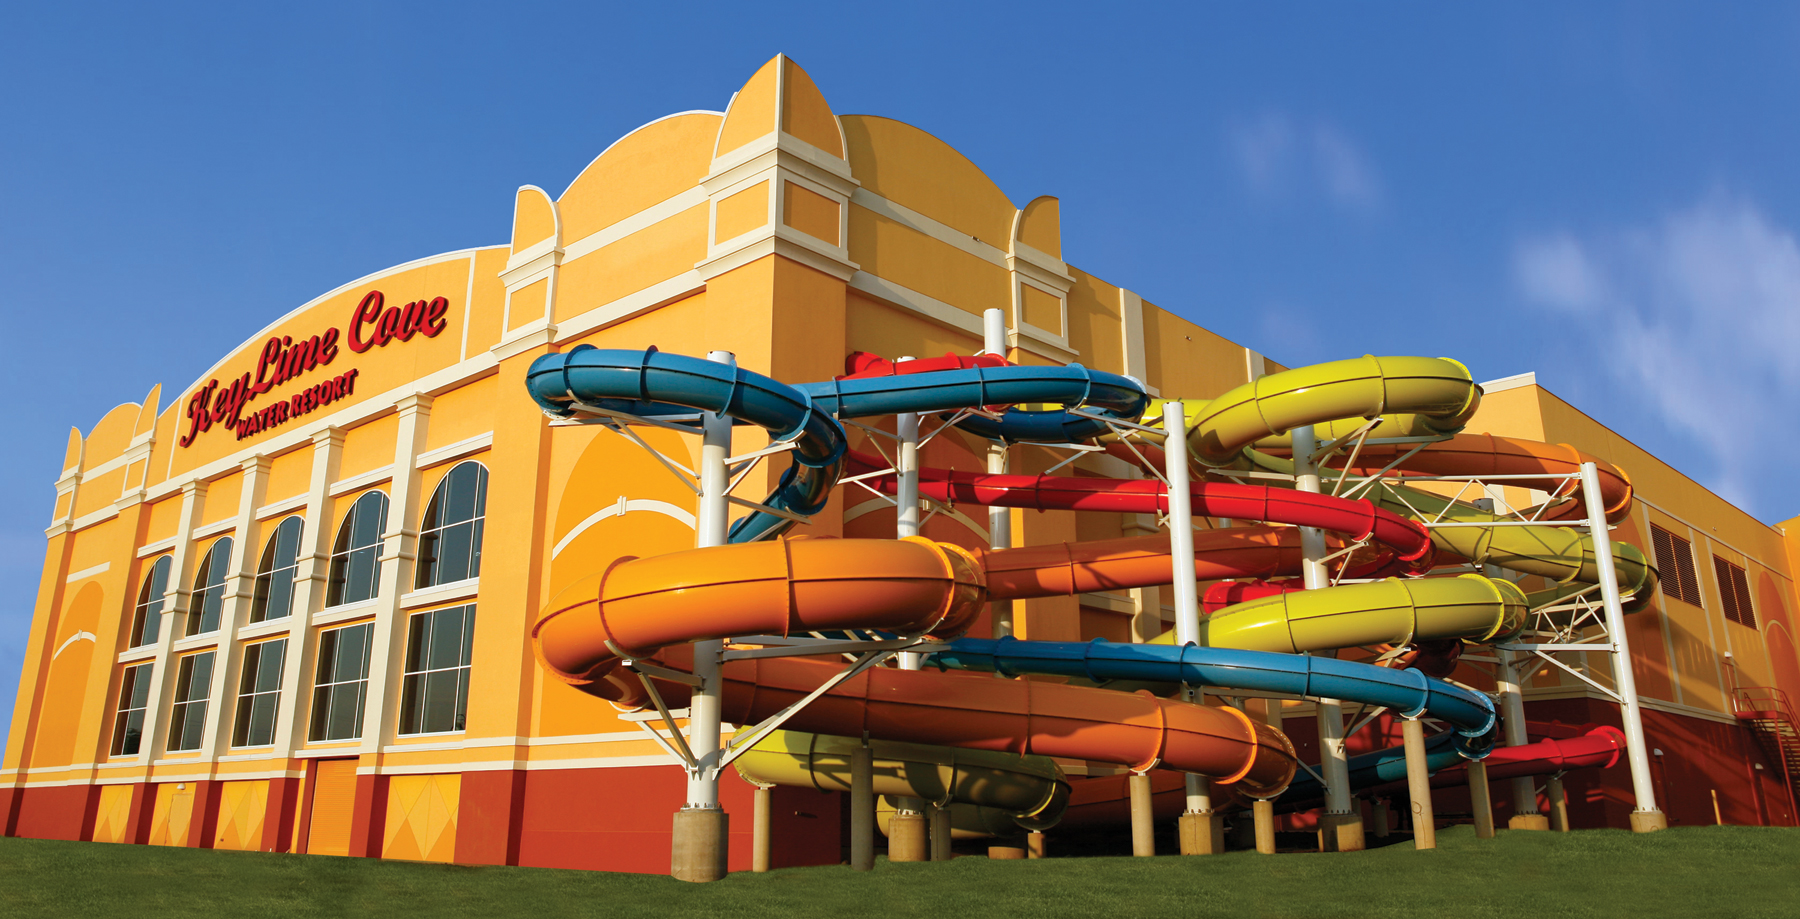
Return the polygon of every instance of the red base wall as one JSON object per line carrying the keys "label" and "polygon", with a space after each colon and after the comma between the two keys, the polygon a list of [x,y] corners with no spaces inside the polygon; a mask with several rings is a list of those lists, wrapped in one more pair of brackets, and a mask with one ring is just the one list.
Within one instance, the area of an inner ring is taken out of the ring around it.
{"label": "red base wall", "polygon": [[[672,821],[685,796],[685,780],[680,770],[664,767],[532,771],[525,776],[518,865],[664,874],[670,870]],[[777,789],[771,809],[773,863],[777,866],[835,864],[840,860],[838,795],[795,789]],[[721,804],[730,817],[728,866],[733,872],[750,869],[754,788],[730,771],[720,784]]]}

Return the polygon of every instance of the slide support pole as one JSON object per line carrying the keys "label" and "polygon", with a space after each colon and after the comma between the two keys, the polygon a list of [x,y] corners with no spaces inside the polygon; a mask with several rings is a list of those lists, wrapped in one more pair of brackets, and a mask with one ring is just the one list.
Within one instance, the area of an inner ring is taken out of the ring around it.
{"label": "slide support pole", "polygon": [[875,796],[873,790],[873,751],[867,744],[858,747],[852,754],[850,803],[851,809],[851,865],[854,870],[868,871],[874,868],[876,827]]}
{"label": "slide support pole", "polygon": [[[1549,798],[1551,829],[1556,832],[1569,832],[1567,800],[1562,773],[1557,773],[1548,778],[1545,795]],[[1716,814],[1716,789],[1714,794]]]}
{"label": "slide support pole", "polygon": [[[896,489],[897,537],[902,539],[920,535],[921,526],[919,484],[919,462],[918,449],[920,417],[917,413],[901,413],[896,416],[896,429],[898,440],[896,451]],[[903,670],[919,670],[922,664],[923,654],[908,651],[898,654],[898,667]]]}
{"label": "slide support pole", "polygon": [[[1165,455],[1168,484],[1168,524],[1171,541],[1172,584],[1177,645],[1198,644],[1200,620],[1194,553],[1192,499],[1186,449],[1166,449]],[[1185,776],[1186,807],[1179,820],[1180,852],[1185,855],[1213,854],[1223,848],[1216,845],[1215,818],[1208,778],[1190,774]],[[1168,444],[1185,444],[1186,430],[1183,403],[1169,400],[1163,407],[1163,425]],[[1182,697],[1194,703],[1201,699],[1197,687],[1183,686]]]}
{"label": "slide support pole", "polygon": [[1144,773],[1133,773],[1128,780],[1129,790],[1131,833],[1134,856],[1147,857],[1155,855],[1152,793],[1151,777]]}
{"label": "slide support pole", "polygon": [[1256,851],[1266,855],[1276,854],[1276,839],[1275,818],[1272,800],[1258,799],[1253,802],[1252,810]]}
{"label": "slide support pole", "polygon": [[[1355,851],[1365,849],[1365,837],[1360,813],[1351,794],[1341,702],[1337,699],[1319,698],[1315,700],[1320,742],[1321,771],[1325,786],[1326,808],[1320,827],[1320,845],[1324,851]],[[1318,445],[1314,427],[1307,424],[1291,430],[1297,491],[1319,495],[1322,490],[1314,455]],[[1303,584],[1308,591],[1329,588],[1329,576],[1322,559],[1326,556],[1325,534],[1320,528],[1300,527]]]}
{"label": "slide support pole", "polygon": [[1640,702],[1637,692],[1608,525],[1595,462],[1582,463],[1580,473],[1589,517],[1588,521],[1604,606],[1610,644],[1615,688],[1622,701],[1622,711],[1635,804],[1630,821],[1633,832],[1651,832],[1667,828],[1666,817],[1656,804],[1643,728]]}
{"label": "slide support pole", "polygon": [[773,786],[757,784],[754,797],[752,854],[752,872],[762,873],[770,870],[771,860],[771,811]]}
{"label": "slide support pole", "polygon": [[1425,748],[1423,724],[1415,718],[1403,720],[1403,737],[1412,816],[1415,849],[1436,849],[1434,808],[1431,796],[1430,775]]}
{"label": "slide support pole", "polygon": [[1467,767],[1471,803],[1476,834],[1478,838],[1489,839],[1494,837],[1495,831],[1489,781],[1485,761],[1471,761]]}
{"label": "slide support pole", "polygon": [[954,858],[952,846],[953,841],[950,805],[946,803],[932,806],[930,813],[931,861],[947,861]]}
{"label": "slide support pole", "polygon": [[[1517,668],[1521,665],[1515,652],[1496,649],[1499,665],[1496,670],[1504,737],[1507,746],[1520,746],[1529,743],[1522,700],[1522,675]],[[1527,777],[1517,777],[1511,780],[1511,795],[1514,813],[1507,824],[1510,830],[1548,830],[1548,820],[1538,811],[1534,779]]]}
{"label": "slide support pole", "polygon": [[[984,352],[1004,357],[1008,352],[1004,310],[987,309],[983,314]],[[994,549],[1010,548],[1012,542],[1011,509],[999,507],[989,507],[990,547]],[[991,635],[996,639],[1013,636],[1013,600],[990,600]],[[988,474],[1005,474],[1008,470],[1008,453],[1006,443],[989,444],[986,460]]]}
{"label": "slide support pole", "polygon": [[[719,805],[718,782],[721,753],[721,703],[720,656],[724,647],[721,640],[694,642],[692,674],[699,680],[690,697],[688,742],[696,763],[688,772],[685,805],[675,816],[672,843],[672,875],[678,879],[699,882],[719,880],[727,874],[728,816]],[[703,439],[700,461],[700,494],[696,527],[696,547],[703,548],[727,544],[729,479],[726,463],[732,444],[732,420],[722,414],[706,413],[702,417]],[[708,359],[735,367],[735,356],[729,351],[713,351]]]}
{"label": "slide support pole", "polygon": [[1374,823],[1373,834],[1379,838],[1385,838],[1390,835],[1391,827],[1390,806],[1387,798],[1376,798],[1372,803],[1372,816]]}

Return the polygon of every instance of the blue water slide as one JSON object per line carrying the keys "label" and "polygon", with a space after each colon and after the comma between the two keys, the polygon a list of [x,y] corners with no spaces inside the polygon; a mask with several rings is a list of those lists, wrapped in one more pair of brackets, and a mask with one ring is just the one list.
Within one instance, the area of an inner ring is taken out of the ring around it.
{"label": "blue water slide", "polygon": [[[989,405],[1053,403],[1082,409],[1107,418],[1130,421],[1140,418],[1150,401],[1142,386],[1129,378],[1072,364],[1058,367],[1038,366],[976,367],[914,374],[837,380],[802,385],[815,402],[842,417],[859,417],[907,412],[946,412]],[[1105,424],[1064,411],[1027,411],[1013,408],[995,420],[983,417],[965,419],[965,427],[990,439],[1055,443],[1077,443],[1104,431]]]}
{"label": "blue water slide", "polygon": [[[723,414],[737,422],[763,427],[775,441],[794,443],[794,460],[765,504],[804,517],[821,511],[841,473],[847,438],[838,417],[953,411],[970,406],[1057,403],[1127,420],[1139,417],[1149,401],[1141,386],[1127,378],[1070,364],[1062,367],[983,367],[792,386],[746,369],[699,358],[650,350],[601,349],[582,344],[566,352],[541,356],[527,370],[528,393],[546,414],[566,419],[595,409],[645,417],[686,415],[698,410]],[[791,519],[759,511],[738,520],[730,530],[732,543],[775,537],[794,525]],[[1065,412],[1030,412],[1033,417],[1055,415],[1090,424]]]}
{"label": "blue water slide", "polygon": [[[572,417],[590,408],[651,417],[704,410],[767,429],[774,441],[794,443],[793,460],[765,504],[804,517],[822,511],[841,472],[848,441],[844,429],[827,410],[814,405],[804,391],[755,372],[723,363],[655,350],[622,350],[578,346],[570,351],[540,356],[527,371],[526,383],[533,400],[552,417]],[[780,534],[794,522],[778,515],[759,511],[738,520],[730,532],[731,542],[747,542]]]}
{"label": "blue water slide", "polygon": [[1206,647],[1119,643],[1098,639],[1088,642],[1025,641],[1007,637],[999,639],[961,638],[927,659],[942,668],[993,671],[1006,675],[1037,674],[1085,678],[1095,682],[1124,681],[1191,685],[1329,698],[1386,707],[1408,717],[1424,714],[1449,722],[1466,741],[1460,748],[1467,758],[1481,758],[1491,749],[1496,716],[1492,701],[1484,695],[1431,678],[1413,670],[1398,670],[1331,658]]}
{"label": "blue water slide", "polygon": [[[1406,780],[1407,774],[1404,746],[1396,746],[1348,758],[1349,784],[1353,792]],[[1492,737],[1483,742],[1479,739],[1466,737],[1456,732],[1446,732],[1425,739],[1426,772],[1433,774],[1465,761],[1483,759],[1492,749]],[[1306,802],[1323,798],[1325,793],[1320,781],[1302,770],[1283,794],[1283,801]]]}

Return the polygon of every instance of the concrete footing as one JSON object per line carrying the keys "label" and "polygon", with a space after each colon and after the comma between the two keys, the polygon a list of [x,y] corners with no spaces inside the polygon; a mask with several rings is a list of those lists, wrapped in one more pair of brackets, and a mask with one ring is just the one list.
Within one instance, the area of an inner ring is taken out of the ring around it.
{"label": "concrete footing", "polygon": [[1021,847],[1003,846],[990,846],[988,850],[988,857],[993,860],[1022,860],[1028,857],[1027,850]]}
{"label": "concrete footing", "polygon": [[708,882],[723,879],[727,873],[728,813],[718,808],[683,808],[674,815],[673,829],[671,875],[678,880],[694,882]]}
{"label": "concrete footing", "polygon": [[1638,833],[1646,833],[1662,830],[1668,827],[1666,816],[1661,810],[1652,810],[1650,811],[1635,811],[1630,814],[1630,823],[1632,831]]}
{"label": "concrete footing", "polygon": [[1365,831],[1361,814],[1353,813],[1335,814],[1327,813],[1320,816],[1319,833],[1321,851],[1336,852],[1362,851],[1366,848]]}
{"label": "concrete footing", "polygon": [[1044,833],[1040,831],[1031,831],[1027,837],[1027,846],[1028,858],[1037,859],[1045,858],[1047,854],[1047,841]]}
{"label": "concrete footing", "polygon": [[1536,813],[1525,813],[1512,816],[1508,822],[1508,828],[1514,830],[1545,831],[1549,829],[1549,820],[1545,815]]}
{"label": "concrete footing", "polygon": [[1225,849],[1223,829],[1223,815],[1213,811],[1183,813],[1178,822],[1181,855],[1206,855],[1223,853]]}
{"label": "concrete footing", "polygon": [[921,862],[929,860],[930,854],[928,821],[924,814],[911,811],[900,811],[890,817],[888,827],[888,857],[890,862]]}

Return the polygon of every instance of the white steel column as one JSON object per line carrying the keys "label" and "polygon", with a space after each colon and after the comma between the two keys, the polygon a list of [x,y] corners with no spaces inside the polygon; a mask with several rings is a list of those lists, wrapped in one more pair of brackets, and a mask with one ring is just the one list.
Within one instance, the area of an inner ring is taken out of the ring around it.
{"label": "white steel column", "polygon": [[[1341,702],[1335,699],[1317,698],[1315,702],[1320,743],[1321,770],[1326,792],[1326,813],[1321,825],[1321,846],[1327,850],[1351,851],[1364,849],[1364,835],[1360,815],[1350,791]],[[1318,449],[1314,427],[1307,425],[1292,429],[1292,445],[1297,491],[1319,495],[1322,490],[1313,454]],[[1303,584],[1308,591],[1329,587],[1329,579],[1323,559],[1327,555],[1324,534],[1320,528],[1300,527]]]}
{"label": "white steel column", "polygon": [[1633,832],[1650,832],[1666,828],[1666,816],[1656,806],[1642,723],[1642,718],[1612,550],[1612,545],[1595,463],[1589,462],[1581,465],[1581,476],[1589,519],[1589,527],[1599,577],[1612,656],[1615,688],[1621,699],[1628,758],[1636,805],[1630,817]]}
{"label": "white steel column", "polygon": [[[984,352],[1004,357],[1007,353],[1007,339],[1004,310],[988,309],[983,314]],[[992,506],[989,510],[990,547],[994,549],[1010,548],[1012,541],[1011,510]],[[989,602],[993,638],[1013,636],[1013,600],[998,600]],[[1008,452],[1005,443],[996,443],[989,446],[987,457],[987,472],[991,474],[1004,474],[1008,472]]]}
{"label": "white steel column", "polygon": [[[901,413],[896,416],[896,430],[898,441],[896,449],[896,488],[897,537],[902,539],[921,535],[918,449],[920,418],[918,413]],[[900,669],[909,670],[921,669],[923,656],[916,652],[903,652],[898,655]]]}
{"label": "white steel column", "polygon": [[[713,881],[725,876],[727,856],[727,817],[718,804],[718,763],[721,753],[720,657],[724,644],[721,640],[694,642],[692,672],[700,684],[692,690],[689,705],[688,743],[695,762],[687,773],[685,806],[674,815],[672,876],[685,881]],[[702,413],[703,440],[699,468],[700,489],[696,531],[696,548],[726,545],[729,511],[729,475],[726,462],[732,445],[732,419],[723,413]],[[715,350],[707,355],[710,360],[736,367],[733,353]]]}
{"label": "white steel column", "polygon": [[[1165,433],[1165,472],[1168,482],[1168,522],[1171,544],[1172,582],[1177,645],[1199,644],[1200,621],[1193,535],[1192,493],[1185,446],[1186,428],[1183,403],[1172,400],[1163,404],[1163,425]],[[1180,821],[1181,854],[1211,854],[1216,851],[1213,810],[1209,779],[1189,773],[1185,778],[1186,807]],[[1188,702],[1200,702],[1196,687],[1183,685],[1182,695]]]}
{"label": "white steel column", "polygon": [[[1529,743],[1522,700],[1522,674],[1519,670],[1521,663],[1514,652],[1496,648],[1498,664],[1496,671],[1496,684],[1499,696],[1504,740],[1507,746],[1520,746]],[[1514,813],[1507,824],[1510,830],[1544,830],[1548,828],[1548,820],[1538,811],[1534,779],[1530,777],[1518,777],[1511,780],[1511,796]]]}
{"label": "white steel column", "polygon": [[[694,643],[693,673],[702,683],[690,698],[689,742],[699,768],[688,779],[686,807],[716,809],[718,805],[717,777],[714,773],[718,757],[721,725],[719,683],[719,656],[723,649],[721,640]],[[732,444],[732,420],[723,414],[706,413],[703,420],[704,434],[700,463],[700,492],[696,548],[726,545],[729,508],[728,493],[729,478],[726,463]],[[735,358],[730,352],[716,351],[708,354],[709,359],[735,367]]]}

